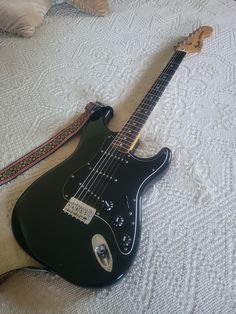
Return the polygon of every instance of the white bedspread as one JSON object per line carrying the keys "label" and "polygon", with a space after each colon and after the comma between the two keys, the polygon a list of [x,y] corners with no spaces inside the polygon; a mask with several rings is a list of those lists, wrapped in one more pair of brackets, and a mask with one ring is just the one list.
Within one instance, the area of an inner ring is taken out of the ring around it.
{"label": "white bedspread", "polygon": [[[68,5],[63,4],[52,8],[32,39],[25,40],[11,35],[0,33],[0,164],[1,168],[43,142],[82,112],[86,103],[97,99],[114,107],[115,116],[110,125],[115,131],[120,128],[133,111],[172,53],[172,45],[201,25],[211,25],[214,29],[214,35],[205,41],[202,52],[185,58],[162,98],[144,128],[138,154],[142,156],[152,156],[165,145],[173,150],[173,161],[167,174],[159,181],[151,184],[143,199],[143,223],[141,245],[133,267],[126,277],[117,285],[101,290],[87,290],[76,287],[55,275],[40,273],[20,272],[13,276],[0,287],[0,313],[130,313],[236,313],[236,188],[235,184],[236,150],[236,1],[229,0],[111,0],[111,13],[105,18],[92,17],[78,12]],[[10,215],[14,203],[24,189],[39,176],[72,152],[78,140],[74,139],[58,152],[9,184],[0,188],[0,211]]]}

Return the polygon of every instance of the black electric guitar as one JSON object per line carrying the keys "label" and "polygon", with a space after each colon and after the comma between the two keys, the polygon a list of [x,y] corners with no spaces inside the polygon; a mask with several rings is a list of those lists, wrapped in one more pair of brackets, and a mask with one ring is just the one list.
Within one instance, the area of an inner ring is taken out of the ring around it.
{"label": "black electric guitar", "polygon": [[72,283],[82,286],[91,287],[100,287],[114,283],[124,276],[130,267],[137,251],[140,237],[141,219],[140,199],[142,192],[150,180],[159,177],[167,168],[171,159],[171,151],[167,148],[163,148],[156,156],[146,159],[138,158],[132,153],[139,137],[141,130],[156,104],[186,54],[201,51],[203,39],[211,35],[212,27],[203,26],[193,33],[182,43],[177,46],[173,55],[161,74],[120,132],[116,133],[110,131],[106,126],[112,115],[112,109],[106,108],[95,112],[92,118],[82,132],[80,144],[74,153],[67,159],[34,182],[21,196],[14,207],[12,218],[12,226],[14,235],[17,241],[24,250],[41,264]]}

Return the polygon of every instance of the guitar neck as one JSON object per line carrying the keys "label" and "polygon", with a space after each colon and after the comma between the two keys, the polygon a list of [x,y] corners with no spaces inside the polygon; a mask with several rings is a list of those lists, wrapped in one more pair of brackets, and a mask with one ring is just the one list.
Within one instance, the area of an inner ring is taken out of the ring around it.
{"label": "guitar neck", "polygon": [[183,51],[175,51],[175,52],[159,76],[139,105],[120,132],[117,135],[113,141],[113,145],[119,152],[126,153],[132,150],[136,143],[139,137],[142,128],[153,110],[162,94],[168,85],[170,81],[183,59],[186,53]]}

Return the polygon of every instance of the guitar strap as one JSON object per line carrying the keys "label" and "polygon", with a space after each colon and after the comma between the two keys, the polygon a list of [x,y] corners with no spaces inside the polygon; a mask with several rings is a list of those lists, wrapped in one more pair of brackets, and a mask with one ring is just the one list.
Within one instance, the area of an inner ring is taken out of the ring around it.
{"label": "guitar strap", "polygon": [[77,134],[86,123],[94,112],[105,106],[99,102],[95,103],[91,102],[85,106],[85,112],[78,117],[74,122],[62,130],[47,141],[7,166],[0,170],[0,186],[10,181],[15,178],[20,174],[24,172],[54,152],[72,137]]}

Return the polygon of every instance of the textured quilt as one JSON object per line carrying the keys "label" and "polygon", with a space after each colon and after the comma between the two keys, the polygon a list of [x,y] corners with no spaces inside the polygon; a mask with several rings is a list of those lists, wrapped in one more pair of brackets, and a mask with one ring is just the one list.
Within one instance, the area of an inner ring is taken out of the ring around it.
{"label": "textured quilt", "polygon": [[[134,264],[127,276],[115,286],[100,290],[89,290],[76,287],[53,274],[21,271],[9,278],[0,288],[0,313],[133,313],[236,313],[236,307],[236,106],[236,2],[232,0],[110,0],[111,13],[106,17],[99,18],[80,13],[66,3],[52,8],[33,38],[26,40],[0,32],[0,168],[5,166],[45,141],[81,113],[86,103],[96,100],[111,105],[116,113],[109,126],[114,131],[122,127],[172,54],[175,43],[201,25],[211,25],[214,29],[214,35],[204,42],[202,53],[186,56],[143,129],[137,154],[141,156],[152,156],[164,146],[171,147],[173,154],[173,160],[169,170],[161,180],[153,182],[143,196],[142,215],[143,219],[140,249]],[[9,229],[11,211],[17,198],[35,179],[71,154],[78,142],[77,136],[53,155],[10,183],[0,188],[0,217],[9,216]]]}

